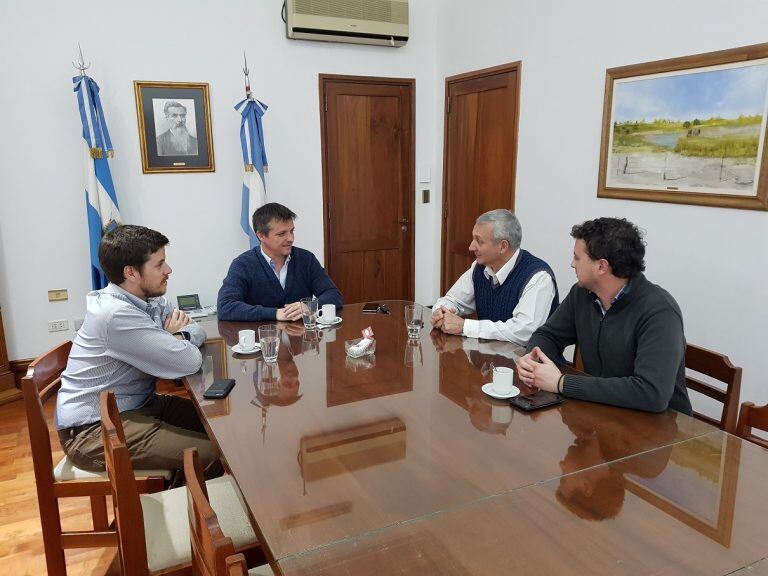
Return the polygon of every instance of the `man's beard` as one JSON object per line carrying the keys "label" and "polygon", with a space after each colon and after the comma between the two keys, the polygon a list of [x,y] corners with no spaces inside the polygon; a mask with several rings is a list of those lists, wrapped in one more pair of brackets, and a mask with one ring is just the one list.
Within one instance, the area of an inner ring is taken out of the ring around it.
{"label": "man's beard", "polygon": [[181,124],[180,126],[173,127],[172,125],[170,128],[170,132],[175,136],[183,136],[188,134],[188,132],[185,124]]}

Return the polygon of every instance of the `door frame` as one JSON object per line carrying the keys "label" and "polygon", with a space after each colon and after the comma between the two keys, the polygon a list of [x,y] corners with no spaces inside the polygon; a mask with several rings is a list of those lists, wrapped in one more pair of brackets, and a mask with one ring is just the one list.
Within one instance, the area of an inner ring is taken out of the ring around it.
{"label": "door frame", "polygon": [[447,231],[446,229],[447,219],[450,208],[448,201],[448,126],[450,105],[449,98],[451,85],[455,83],[484,77],[506,72],[516,72],[514,92],[515,104],[513,111],[514,138],[512,159],[511,159],[515,177],[512,183],[512,191],[513,205],[508,208],[514,212],[516,193],[517,167],[517,156],[519,136],[520,92],[522,60],[508,63],[473,71],[466,72],[451,76],[445,78],[444,111],[443,164],[441,227],[440,280],[440,294],[444,295],[449,287],[445,285],[445,276]]}
{"label": "door frame", "polygon": [[406,271],[407,276],[406,280],[407,288],[406,293],[408,300],[413,301],[415,292],[415,196],[416,192],[415,173],[415,78],[402,78],[344,75],[319,73],[318,77],[319,91],[319,107],[321,135],[323,205],[324,265],[327,270],[331,271],[331,243],[329,222],[331,213],[330,206],[330,186],[328,169],[325,88],[327,84],[337,82],[367,84],[382,84],[408,87],[410,91],[410,121],[403,127],[406,132],[404,140],[405,144],[409,148],[407,156],[407,164],[405,168],[408,184],[404,192],[409,198],[405,206],[410,229],[410,263]]}

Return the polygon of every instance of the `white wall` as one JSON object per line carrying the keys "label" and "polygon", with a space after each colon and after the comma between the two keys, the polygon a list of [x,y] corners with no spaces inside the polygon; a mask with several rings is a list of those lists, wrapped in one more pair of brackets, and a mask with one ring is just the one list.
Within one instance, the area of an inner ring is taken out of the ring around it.
{"label": "white wall", "polygon": [[[569,265],[572,242],[568,232],[574,223],[598,216],[619,216],[628,218],[647,230],[647,277],[671,291],[683,310],[688,341],[727,353],[734,363],[744,368],[742,400],[768,402],[768,336],[768,213],[596,198],[605,70],[612,67],[765,42],[768,4],[755,0],[742,0],[729,3],[695,0],[678,1],[648,0],[640,5],[602,0],[575,3],[551,0],[532,2],[443,0],[438,17],[438,81],[449,75],[519,60],[523,61],[522,74],[516,209],[523,225],[525,246],[551,263],[564,293],[575,280]],[[435,146],[442,148],[442,124],[436,124]]]}
{"label": "white wall", "polygon": [[[434,167],[435,35],[435,0],[420,0],[410,6],[412,40],[402,49],[286,40],[280,13],[282,0],[230,0],[222,2],[140,1],[107,4],[84,0],[75,3],[47,2],[4,2],[0,8],[0,53],[5,54],[0,107],[0,295],[10,359],[34,357],[71,333],[47,334],[47,320],[83,317],[85,293],[90,290],[80,123],[71,81],[78,40],[92,65],[89,73],[99,84],[116,155],[112,169],[124,221],[159,229],[171,239],[167,258],[174,269],[168,295],[198,292],[204,304],[213,304],[231,258],[248,248],[239,226],[242,163],[239,139],[239,115],[232,107],[243,98],[242,49],[247,49],[254,94],[270,107],[263,121],[269,162],[268,195],[298,212],[297,244],[310,249],[323,260],[322,192],[318,95],[318,73],[327,73],[416,78],[416,162]],[[142,175],[133,87],[133,80],[197,81],[210,83],[216,173]],[[439,248],[439,227],[434,235],[436,204],[416,204],[416,261],[430,260]],[[416,270],[416,295],[418,300],[432,300],[438,278],[419,265]],[[68,288],[68,302],[47,303],[47,289]]]}

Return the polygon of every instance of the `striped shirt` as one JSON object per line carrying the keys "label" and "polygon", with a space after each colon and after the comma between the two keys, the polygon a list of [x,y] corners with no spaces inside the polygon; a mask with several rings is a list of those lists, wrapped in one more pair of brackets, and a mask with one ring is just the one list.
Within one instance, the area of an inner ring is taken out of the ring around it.
{"label": "striped shirt", "polygon": [[76,333],[57,397],[56,428],[61,429],[99,422],[99,396],[102,391],[114,391],[120,412],[140,408],[154,399],[156,378],[179,378],[196,372],[202,364],[202,355],[198,348],[206,338],[204,330],[195,322],[180,330],[189,334],[190,340],[180,340],[162,328],[163,323],[173,309],[165,297],[151,298],[145,301],[110,283],[106,288],[87,294],[87,310],[83,325]]}

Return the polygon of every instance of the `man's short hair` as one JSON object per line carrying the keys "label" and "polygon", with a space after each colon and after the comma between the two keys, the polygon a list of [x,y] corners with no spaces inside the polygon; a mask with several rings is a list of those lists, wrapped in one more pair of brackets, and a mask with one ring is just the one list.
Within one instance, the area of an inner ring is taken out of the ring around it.
{"label": "man's short hair", "polygon": [[270,224],[271,220],[284,221],[296,220],[297,215],[285,206],[278,203],[267,203],[259,208],[253,213],[252,220],[252,225],[255,232],[268,235],[270,228]]}
{"label": "man's short hair", "polygon": [[121,285],[125,280],[123,271],[125,266],[131,266],[139,270],[149,259],[151,255],[166,246],[169,242],[168,238],[159,232],[142,226],[130,225],[119,225],[104,235],[99,245],[99,261],[104,272],[111,283]]}
{"label": "man's short hair", "polygon": [[168,113],[168,109],[174,107],[178,108],[182,108],[186,113],[187,109],[186,106],[178,102],[174,101],[167,101],[164,106],[164,113],[167,117]]}
{"label": "man's short hair", "polygon": [[486,212],[477,218],[476,224],[492,223],[492,240],[497,243],[503,240],[507,240],[512,250],[516,250],[520,247],[522,238],[522,230],[519,221],[512,211],[505,209],[497,209]]}
{"label": "man's short hair", "polygon": [[620,278],[631,279],[644,270],[645,243],[643,239],[643,234],[637,226],[623,218],[609,218],[605,217],[592,220],[573,226],[571,236],[575,239],[584,240],[587,253],[592,260],[606,259],[610,265],[613,275]]}

